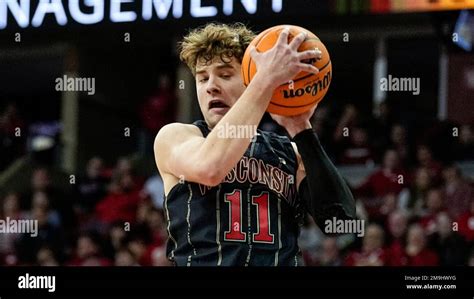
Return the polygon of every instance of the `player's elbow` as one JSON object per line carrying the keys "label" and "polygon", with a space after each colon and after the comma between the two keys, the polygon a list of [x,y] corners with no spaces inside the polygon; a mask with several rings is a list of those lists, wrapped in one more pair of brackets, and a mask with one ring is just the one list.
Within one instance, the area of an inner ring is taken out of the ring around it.
{"label": "player's elbow", "polygon": [[225,174],[220,170],[218,165],[215,165],[207,163],[199,167],[198,172],[197,170],[199,180],[200,182],[201,183],[207,186],[213,187],[219,185],[224,179],[226,174]]}

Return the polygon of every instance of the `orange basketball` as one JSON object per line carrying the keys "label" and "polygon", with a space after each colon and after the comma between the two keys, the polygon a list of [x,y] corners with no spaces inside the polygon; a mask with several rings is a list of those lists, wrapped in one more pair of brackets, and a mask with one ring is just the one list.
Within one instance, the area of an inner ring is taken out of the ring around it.
{"label": "orange basketball", "polygon": [[[278,87],[274,92],[270,103],[267,109],[268,112],[281,115],[290,116],[304,113],[319,103],[325,95],[329,87],[332,77],[332,67],[329,54],[325,46],[317,36],[308,30],[299,26],[289,25],[279,25],[270,28],[260,33],[249,45],[255,45],[257,51],[264,52],[272,48],[278,39],[280,32],[286,27],[290,27],[289,42],[301,32],[307,32],[307,39],[299,46],[298,51],[308,50],[318,48],[322,53],[320,60],[314,59],[306,63],[311,63],[321,71],[317,74],[305,72],[301,72],[294,77],[291,81]],[[250,46],[249,46],[244,54],[242,61],[242,73],[244,84],[248,85],[257,71],[256,66],[250,55]]]}

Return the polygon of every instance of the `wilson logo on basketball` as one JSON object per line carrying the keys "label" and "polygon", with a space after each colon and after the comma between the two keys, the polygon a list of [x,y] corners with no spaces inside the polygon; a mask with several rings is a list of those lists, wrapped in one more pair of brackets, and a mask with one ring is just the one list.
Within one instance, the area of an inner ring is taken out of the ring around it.
{"label": "wilson logo on basketball", "polygon": [[283,90],[283,97],[287,99],[288,98],[300,97],[306,94],[311,94],[311,96],[316,96],[320,91],[325,90],[327,89],[331,81],[331,73],[329,70],[326,75],[321,79],[317,81],[312,84],[308,85],[303,88],[295,89]]}

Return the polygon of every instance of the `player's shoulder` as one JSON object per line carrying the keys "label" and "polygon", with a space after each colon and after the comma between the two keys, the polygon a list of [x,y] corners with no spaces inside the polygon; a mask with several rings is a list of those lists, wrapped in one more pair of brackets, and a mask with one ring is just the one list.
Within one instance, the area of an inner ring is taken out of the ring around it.
{"label": "player's shoulder", "polygon": [[175,122],[176,123],[171,123],[164,126],[160,129],[155,138],[155,148],[163,144],[174,140],[178,140],[182,138],[187,138],[193,136],[202,136],[202,135],[198,127],[192,124],[187,124]]}

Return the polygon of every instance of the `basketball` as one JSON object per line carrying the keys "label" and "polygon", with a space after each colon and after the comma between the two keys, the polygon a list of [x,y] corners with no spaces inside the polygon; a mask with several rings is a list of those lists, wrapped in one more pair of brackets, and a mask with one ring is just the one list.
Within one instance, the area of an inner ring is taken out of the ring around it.
{"label": "basketball", "polygon": [[322,42],[315,34],[304,28],[292,25],[279,25],[267,29],[255,37],[245,52],[242,61],[242,66],[241,70],[245,86],[248,85],[257,71],[256,66],[250,55],[250,46],[254,45],[259,52],[264,52],[272,48],[277,41],[281,31],[286,27],[290,27],[289,38],[289,42],[296,36],[302,32],[307,32],[307,37],[297,50],[302,51],[318,48],[322,52],[321,59],[312,59],[306,62],[312,64],[319,69],[320,73],[316,74],[305,72],[301,72],[292,80],[287,83],[280,86],[274,91],[271,101],[267,109],[268,112],[286,116],[291,116],[300,114],[309,110],[320,102],[324,97],[329,87],[332,77],[332,67],[329,54],[325,46]]}

